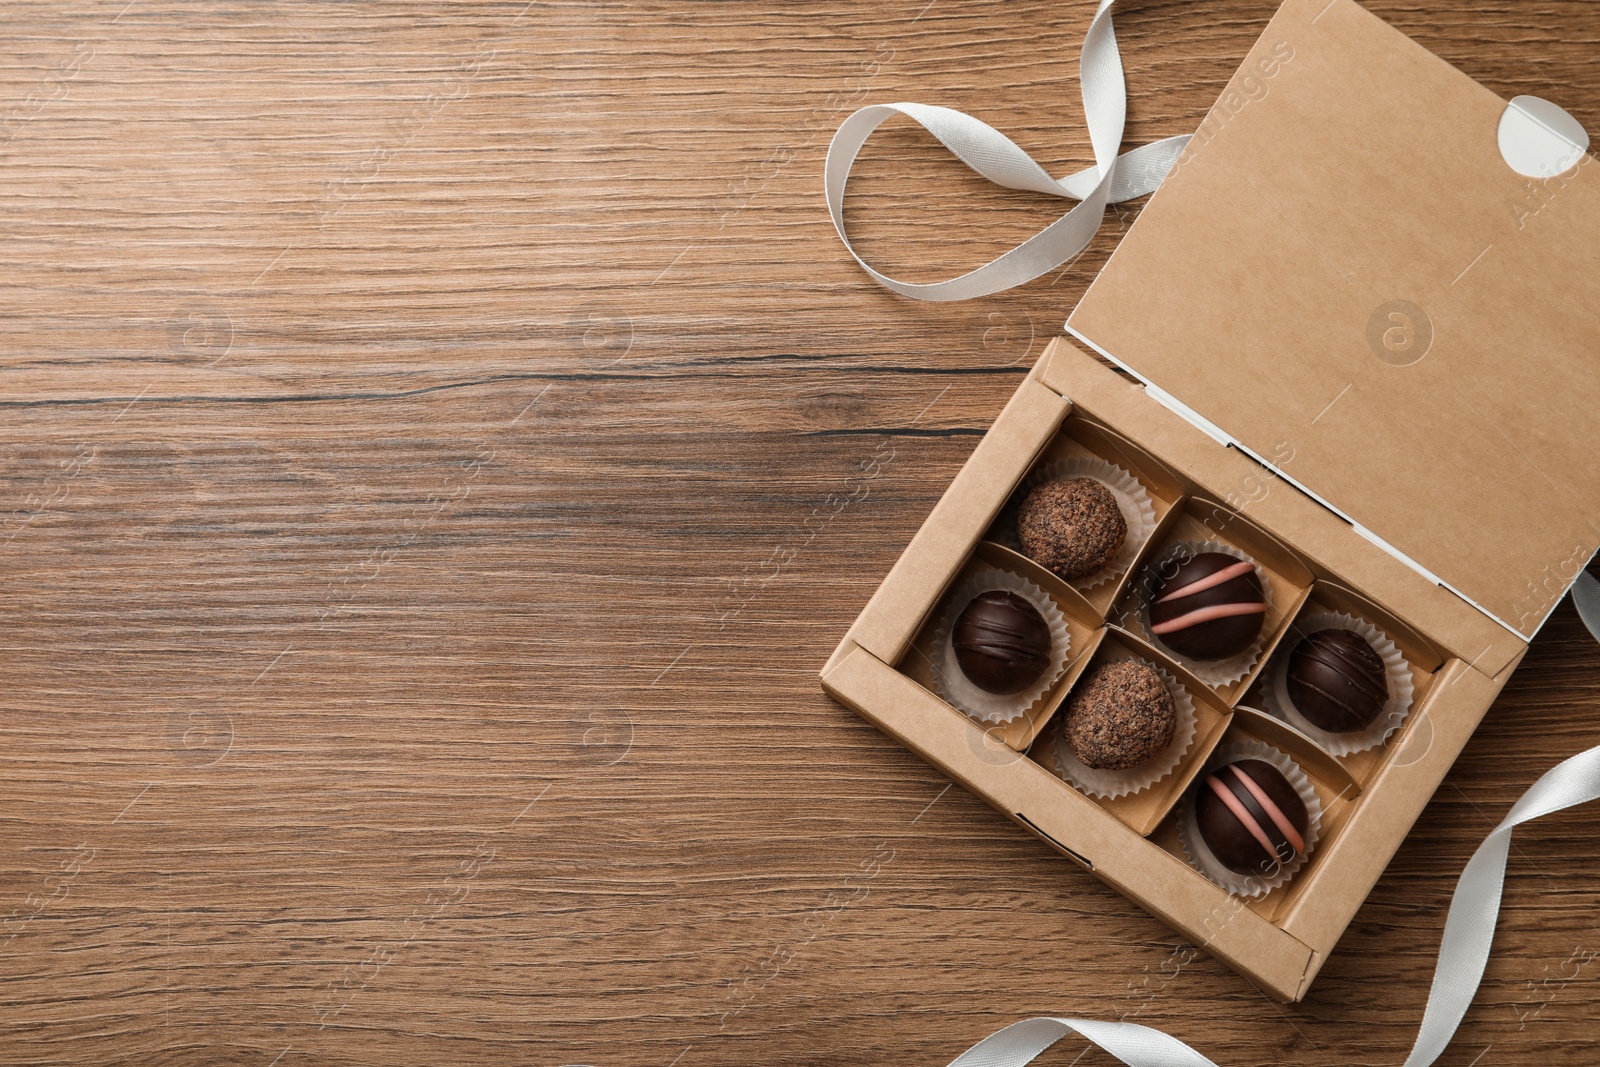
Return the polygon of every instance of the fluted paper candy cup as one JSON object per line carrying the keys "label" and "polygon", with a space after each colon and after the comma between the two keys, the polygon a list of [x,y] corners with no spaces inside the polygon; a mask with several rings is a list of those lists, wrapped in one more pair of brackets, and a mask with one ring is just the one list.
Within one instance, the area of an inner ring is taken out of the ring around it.
{"label": "fluted paper candy cup", "polygon": [[[948,594],[942,603],[940,621],[935,637],[933,657],[935,691],[945,700],[967,714],[984,722],[997,723],[1008,722],[1026,713],[1054,686],[1064,672],[1070,648],[1070,639],[1064,615],[1053,599],[1034,583],[1018,574],[987,566],[977,571]],[[1015,694],[995,694],[982,689],[969,680],[957,662],[952,639],[955,622],[973,598],[992,589],[1013,592],[1027,600],[1039,611],[1049,629],[1051,640],[1049,664],[1036,682],[1026,690]]]}
{"label": "fluted paper candy cup", "polygon": [[[1345,756],[1377,747],[1402,726],[1408,717],[1414,700],[1414,685],[1409,667],[1402,653],[1388,635],[1366,620],[1346,614],[1329,612],[1306,617],[1295,625],[1295,634],[1283,642],[1269,670],[1266,688],[1270,712],[1294,726],[1334,756]],[[1311,723],[1295,707],[1287,689],[1287,675],[1290,656],[1300,641],[1317,632],[1331,629],[1350,630],[1365,639],[1383,661],[1389,697],[1375,721],[1364,730],[1341,733],[1324,730]]]}
{"label": "fluted paper candy cup", "polygon": [[1125,659],[1141,663],[1156,671],[1173,696],[1176,718],[1173,738],[1165,750],[1153,758],[1133,767],[1120,770],[1090,768],[1075,757],[1065,740],[1066,706],[1057,712],[1054,721],[1046,732],[1040,762],[1059,777],[1091,796],[1109,799],[1140,792],[1156,784],[1174,771],[1192,746],[1197,730],[1197,715],[1192,695],[1174,676],[1138,656],[1107,657],[1104,663]]}
{"label": "fluted paper candy cup", "polygon": [[1126,469],[1096,457],[1076,456],[1045,462],[1034,469],[1014,496],[1011,506],[999,526],[1006,546],[1022,551],[1016,535],[1016,515],[1021,502],[1034,487],[1051,480],[1086,478],[1099,482],[1111,493],[1126,524],[1127,532],[1122,544],[1105,565],[1090,575],[1066,582],[1081,592],[1086,592],[1115,578],[1130,568],[1157,526],[1155,508],[1148,491],[1138,479]]}
{"label": "fluted paper candy cup", "polygon": [[[1219,748],[1210,758],[1181,802],[1178,830],[1180,843],[1190,865],[1206,877],[1232,894],[1247,898],[1261,897],[1287,883],[1305,866],[1319,839],[1322,805],[1307,775],[1288,755],[1273,747],[1254,741],[1238,741]],[[1196,796],[1209,774],[1221,767],[1245,759],[1258,759],[1277,767],[1306,805],[1308,820],[1304,849],[1288,864],[1280,864],[1272,876],[1238,874],[1222,864],[1203,840],[1198,827]]]}

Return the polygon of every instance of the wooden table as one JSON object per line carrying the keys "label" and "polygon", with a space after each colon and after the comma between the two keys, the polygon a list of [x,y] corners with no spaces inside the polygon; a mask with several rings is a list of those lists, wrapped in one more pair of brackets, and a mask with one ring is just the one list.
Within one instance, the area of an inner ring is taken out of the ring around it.
{"label": "wooden table", "polygon": [[[836,124],[857,105],[907,98],[961,108],[1002,127],[1057,174],[1088,163],[1075,68],[1091,1],[721,4],[328,3],[324,0],[6,2],[0,95],[5,629],[0,878],[0,1061],[19,1064],[869,1064],[936,1067],[994,1028],[1032,1013],[1134,1018],[1168,1029],[1225,1065],[1398,1063],[1415,1033],[1453,879],[1478,841],[1542,769],[1600,739],[1600,650],[1563,605],[1302,1004],[1281,1008],[822,695],[815,672],[1138,211],[1116,209],[1090,253],[1058,275],[977,304],[918,305],[873,285],[839,246],[821,201],[821,157]],[[1594,860],[1600,811],[1578,810],[1519,831],[1495,961],[1445,1065],[1592,1062],[1600,1001]],[[929,281],[980,263],[1056,217],[1063,203],[990,188],[904,122],[867,147],[850,200],[862,252],[890,271]],[[1374,0],[1372,8],[1501,94],[1545,94],[1600,130],[1599,12],[1582,0]],[[1258,0],[1144,0],[1121,14],[1132,144],[1193,129],[1273,10]],[[871,469],[870,492],[839,510],[842,488]]]}

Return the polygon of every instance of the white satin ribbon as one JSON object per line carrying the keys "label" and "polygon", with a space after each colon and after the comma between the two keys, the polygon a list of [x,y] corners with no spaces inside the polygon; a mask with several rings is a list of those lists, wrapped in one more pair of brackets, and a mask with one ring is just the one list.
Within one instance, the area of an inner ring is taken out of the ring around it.
{"label": "white satin ribbon", "polygon": [[[954,301],[984,296],[1023,284],[1064,264],[1087,247],[1103,221],[1106,206],[1148,194],[1159,186],[1189,140],[1187,135],[1157,141],[1118,156],[1126,119],[1126,88],[1111,16],[1116,0],[1101,0],[1084,39],[1080,64],[1081,94],[1096,165],[1058,180],[1050,177],[1028,154],[1002,133],[967,114],[947,108],[909,103],[867,106],[853,113],[841,125],[830,143],[825,164],[825,191],[828,208],[841,241],[865,271],[885,287],[906,296],[929,301]],[[844,220],[844,196],[848,177],[861,147],[880,124],[899,113],[919,123],[973,170],[999,185],[1079,200],[1067,214],[1013,250],[957,278],[935,283],[910,283],[890,278],[866,263],[850,244]]]}
{"label": "white satin ribbon", "polygon": [[[1458,880],[1447,917],[1433,982],[1415,1044],[1402,1067],[1430,1067],[1449,1044],[1479,987],[1490,953],[1500,908],[1505,872],[1514,829],[1525,822],[1600,798],[1600,749],[1599,745],[1561,762],[1530,787],[1477,849]],[[1209,1059],[1172,1036],[1140,1024],[1064,1018],[1038,1017],[1016,1022],[982,1040],[953,1061],[949,1067],[1023,1067],[1066,1034],[1076,1032],[1131,1067],[1218,1067]],[[1573,601],[1590,632],[1600,641],[1600,581],[1584,572],[1573,587]]]}
{"label": "white satin ribbon", "polygon": [[1572,589],[1572,597],[1580,617],[1596,640],[1600,642],[1600,581],[1586,571],[1580,574]]}

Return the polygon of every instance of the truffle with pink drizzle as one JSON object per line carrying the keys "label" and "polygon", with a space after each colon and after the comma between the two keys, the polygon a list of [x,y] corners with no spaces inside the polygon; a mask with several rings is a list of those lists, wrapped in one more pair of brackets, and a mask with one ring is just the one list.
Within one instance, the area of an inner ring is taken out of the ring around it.
{"label": "truffle with pink drizzle", "polygon": [[1260,633],[1267,608],[1256,564],[1221,552],[1201,552],[1184,561],[1160,576],[1149,611],[1150,632],[1176,653],[1198,660],[1217,660],[1236,655],[1250,647]]}
{"label": "truffle with pink drizzle", "polygon": [[1217,860],[1236,873],[1270,876],[1305,852],[1309,818],[1305,803],[1294,787],[1276,767],[1260,759],[1243,759],[1224,766],[1206,776],[1197,791],[1195,812],[1200,836]]}

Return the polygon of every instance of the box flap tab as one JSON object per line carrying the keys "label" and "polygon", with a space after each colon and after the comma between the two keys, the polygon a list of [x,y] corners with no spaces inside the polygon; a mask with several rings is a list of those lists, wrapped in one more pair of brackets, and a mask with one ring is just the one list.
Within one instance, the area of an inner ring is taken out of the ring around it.
{"label": "box flap tab", "polygon": [[1600,544],[1600,377],[1600,171],[1587,153],[1562,175],[1532,179],[1511,168],[1498,143],[1506,102],[1349,0],[1287,0],[1173,170],[1067,323],[1071,331],[1256,456],[1290,457],[1276,464],[1282,474],[1365,530],[1368,535],[1523,636],[1532,635]]}

